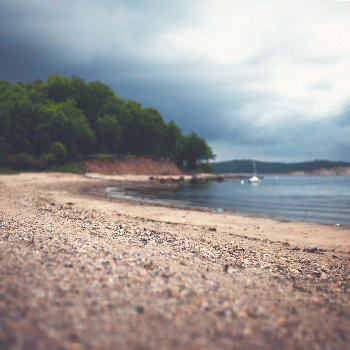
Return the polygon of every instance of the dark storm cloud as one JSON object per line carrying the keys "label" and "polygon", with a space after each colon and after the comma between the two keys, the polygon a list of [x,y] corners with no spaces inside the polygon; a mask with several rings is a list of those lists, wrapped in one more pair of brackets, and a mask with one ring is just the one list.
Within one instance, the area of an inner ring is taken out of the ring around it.
{"label": "dark storm cloud", "polygon": [[350,35],[349,7],[339,2],[290,3],[272,0],[268,2],[251,0],[241,3],[225,0],[201,2],[195,1],[142,1],[138,0],[98,1],[15,1],[3,0],[0,4],[0,76],[13,82],[20,81],[27,82],[39,78],[46,81],[48,74],[56,73],[66,76],[78,75],[87,81],[99,80],[107,84],[122,98],[141,102],[143,106],[156,108],[167,122],[173,120],[187,134],[193,132],[206,139],[220,159],[259,157],[260,159],[279,160],[337,159],[350,161],[349,148],[350,131],[349,124],[350,84]]}

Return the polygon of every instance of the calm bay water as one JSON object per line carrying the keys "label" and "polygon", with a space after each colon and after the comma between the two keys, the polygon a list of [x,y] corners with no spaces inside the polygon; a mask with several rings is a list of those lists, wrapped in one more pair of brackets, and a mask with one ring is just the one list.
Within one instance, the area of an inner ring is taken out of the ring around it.
{"label": "calm bay water", "polygon": [[122,192],[115,188],[107,188],[108,196],[159,203],[165,205],[173,205],[181,207],[198,207],[220,212],[225,211],[235,212],[237,214],[249,216],[267,217],[284,220],[317,222],[327,224],[350,225],[350,176],[265,176],[261,183],[255,184],[248,184],[246,179],[242,185],[241,179],[226,179],[223,183],[212,181],[197,185],[185,185],[175,190],[139,191],[131,190]]}

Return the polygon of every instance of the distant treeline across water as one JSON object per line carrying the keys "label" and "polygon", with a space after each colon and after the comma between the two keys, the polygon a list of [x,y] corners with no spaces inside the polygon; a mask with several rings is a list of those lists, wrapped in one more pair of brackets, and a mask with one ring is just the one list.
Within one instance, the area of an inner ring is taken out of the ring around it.
{"label": "distant treeline across water", "polygon": [[[256,169],[259,174],[283,173],[300,172],[312,172],[321,169],[330,169],[342,167],[350,167],[350,163],[337,161],[339,162],[320,160],[316,160],[311,162],[289,163],[268,162],[264,162],[256,161]],[[217,162],[210,163],[211,168],[215,171],[221,173],[252,173],[253,169],[253,160],[231,160],[233,161]]]}

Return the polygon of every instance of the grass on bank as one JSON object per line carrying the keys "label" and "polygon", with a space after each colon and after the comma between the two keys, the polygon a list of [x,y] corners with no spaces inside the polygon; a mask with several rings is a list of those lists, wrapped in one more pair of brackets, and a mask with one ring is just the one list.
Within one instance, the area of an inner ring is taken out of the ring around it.
{"label": "grass on bank", "polygon": [[[77,173],[84,173],[85,171],[84,167],[81,163],[77,163],[71,162],[70,163],[64,164],[60,166],[55,166],[45,169],[44,172],[58,172]],[[30,169],[24,169],[14,170],[7,168],[4,167],[0,167],[0,174],[6,174],[10,175],[13,174],[17,174],[21,172],[28,172],[37,171],[37,169],[32,170]]]}
{"label": "grass on bank", "polygon": [[11,169],[6,168],[2,167],[0,167],[0,174],[16,174],[17,172]]}
{"label": "grass on bank", "polygon": [[[210,166],[211,165],[205,164],[199,164],[194,171],[194,173],[199,174],[206,173],[219,174],[213,170]],[[184,169],[184,172],[186,172],[186,169]]]}
{"label": "grass on bank", "polygon": [[60,166],[55,166],[44,171],[51,172],[58,172],[77,173],[84,173],[85,171],[84,165],[82,163],[74,162],[68,162],[70,163],[66,163]]}

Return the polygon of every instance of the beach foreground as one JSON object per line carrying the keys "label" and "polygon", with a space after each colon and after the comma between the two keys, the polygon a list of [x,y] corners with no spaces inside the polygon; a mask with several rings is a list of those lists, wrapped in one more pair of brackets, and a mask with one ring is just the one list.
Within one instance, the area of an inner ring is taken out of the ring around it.
{"label": "beach foreground", "polygon": [[0,349],[273,349],[348,349],[350,341],[350,228],[305,223],[285,222],[155,206],[115,200],[87,193],[87,189],[148,181],[148,176],[125,176],[79,175],[49,173],[0,175]]}

